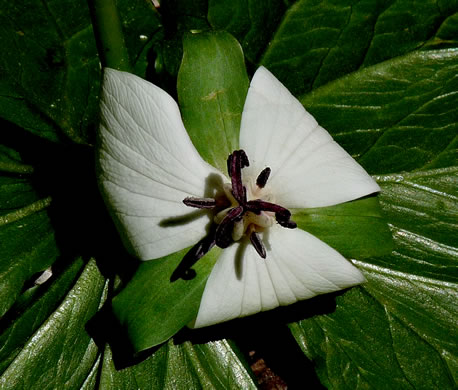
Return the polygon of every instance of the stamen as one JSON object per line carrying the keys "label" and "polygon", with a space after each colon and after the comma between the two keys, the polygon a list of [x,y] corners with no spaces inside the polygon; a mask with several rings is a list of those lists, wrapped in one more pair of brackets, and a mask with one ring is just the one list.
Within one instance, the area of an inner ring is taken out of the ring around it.
{"label": "stamen", "polygon": [[246,206],[247,210],[254,212],[266,211],[270,211],[275,213],[275,217],[278,223],[282,226],[286,228],[290,228],[292,229],[297,227],[297,224],[293,221],[290,220],[291,212],[287,209],[279,205],[257,199],[257,200],[248,201]]}
{"label": "stamen", "polygon": [[237,152],[239,152],[241,160],[242,163],[241,168],[244,168],[249,166],[249,160],[244,150],[242,149],[241,149]]}
{"label": "stamen", "polygon": [[271,168],[267,167],[259,174],[256,181],[256,185],[260,188],[264,188],[267,182],[271,172]]}
{"label": "stamen", "polygon": [[232,164],[233,154],[231,154],[228,156],[227,163],[227,169],[230,179],[232,176]]}
{"label": "stamen", "polygon": [[215,199],[211,198],[200,198],[188,197],[183,200],[183,203],[187,206],[202,209],[211,209],[215,207],[216,207],[217,203]]}
{"label": "stamen", "polygon": [[195,271],[190,268],[207,253],[210,251],[215,244],[215,231],[213,228],[211,232],[188,251],[178,266],[172,274],[169,281],[173,282],[180,278],[187,280],[192,279],[195,275]]}
{"label": "stamen", "polygon": [[260,199],[255,199],[257,200],[252,200],[247,202],[247,208],[248,210],[253,212],[266,211],[270,211],[283,216],[288,217],[291,215],[290,211],[287,209],[283,207],[276,204],[264,201]]}
{"label": "stamen", "polygon": [[233,223],[243,214],[244,210],[243,206],[238,206],[233,208],[229,211],[225,217],[218,226],[216,230],[215,240],[217,246],[221,248],[225,248],[229,246],[232,241],[232,237]]}
{"label": "stamen", "polygon": [[233,195],[238,202],[243,204],[244,199],[246,199],[246,192],[243,186],[242,180],[242,176],[241,172],[242,168],[249,166],[248,158],[243,150],[239,150],[233,152],[228,158],[227,162],[228,166],[228,172],[231,179],[232,187],[232,191]]}
{"label": "stamen", "polygon": [[291,220],[285,221],[284,221],[277,219],[277,222],[283,227],[291,229],[297,228],[297,223]]}
{"label": "stamen", "polygon": [[250,240],[253,246],[259,255],[264,259],[266,258],[266,251],[264,246],[261,240],[256,232],[252,232],[250,236]]}

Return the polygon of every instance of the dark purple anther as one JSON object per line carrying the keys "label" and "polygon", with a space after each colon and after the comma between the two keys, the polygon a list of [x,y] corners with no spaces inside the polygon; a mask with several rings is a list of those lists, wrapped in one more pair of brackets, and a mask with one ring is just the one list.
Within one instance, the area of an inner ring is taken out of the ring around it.
{"label": "dark purple anther", "polygon": [[183,200],[183,203],[187,206],[202,209],[211,209],[215,207],[216,207],[217,203],[215,199],[211,198],[200,198],[188,197]]}
{"label": "dark purple anther", "polygon": [[243,214],[244,210],[242,206],[238,206],[229,210],[229,211],[221,222],[218,226],[216,230],[215,241],[216,239],[216,245],[221,248],[225,248],[229,246],[232,242],[232,235],[233,225],[236,220]]}
{"label": "dark purple anther", "polygon": [[232,189],[232,193],[235,199],[242,205],[246,196],[245,190],[242,181],[242,176],[241,172],[242,168],[249,166],[248,158],[243,150],[239,150],[233,152],[228,158],[227,162],[228,164],[228,172],[231,179]]}
{"label": "dark purple anther", "polygon": [[287,209],[283,207],[276,204],[264,201],[258,199],[256,200],[248,201],[246,207],[247,211],[251,211],[258,214],[261,211],[269,211],[275,213],[275,217],[278,223],[282,226],[286,228],[294,228],[298,226],[295,222],[290,220],[291,212]]}
{"label": "dark purple anther", "polygon": [[256,232],[252,232],[250,236],[250,240],[255,249],[260,256],[261,257],[264,259],[266,258],[266,251],[264,246],[261,240]]}
{"label": "dark purple anther", "polygon": [[233,154],[231,154],[228,156],[227,163],[227,169],[230,179],[232,176],[232,162]]}
{"label": "dark purple anther", "polygon": [[288,218],[291,214],[289,210],[283,207],[273,203],[268,202],[258,199],[254,200],[252,200],[247,202],[247,209],[254,212],[259,210],[260,211],[270,211]]}
{"label": "dark purple anther", "polygon": [[277,221],[281,226],[286,228],[293,229],[297,227],[297,223],[291,220],[283,221],[277,219]]}
{"label": "dark purple anther", "polygon": [[267,182],[271,172],[271,168],[267,167],[259,174],[256,181],[256,185],[260,188],[264,188]]}

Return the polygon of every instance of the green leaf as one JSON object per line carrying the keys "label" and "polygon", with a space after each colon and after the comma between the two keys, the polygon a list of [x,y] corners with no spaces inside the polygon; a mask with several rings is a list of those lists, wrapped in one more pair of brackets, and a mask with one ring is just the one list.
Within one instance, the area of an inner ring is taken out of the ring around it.
{"label": "green leaf", "polygon": [[206,344],[192,344],[188,342],[176,345],[171,341],[164,345],[153,355],[139,364],[118,371],[114,366],[112,358],[111,351],[107,348],[105,352],[100,387],[102,389],[115,389],[124,390],[136,388],[161,390],[165,389],[184,390],[201,388],[206,389],[257,389],[232,343],[222,340],[210,342]]}
{"label": "green leaf", "polygon": [[238,148],[239,134],[241,115],[249,83],[243,58],[243,54],[239,44],[232,36],[226,33],[217,33],[186,34],[183,43],[184,52],[177,83],[179,102],[184,124],[194,145],[204,159],[222,172],[227,170],[226,160],[228,155]]}
{"label": "green leaf", "polygon": [[[337,299],[337,310],[331,314],[307,320],[291,325],[292,332],[307,355],[318,363],[318,372],[324,384],[334,388],[352,388],[357,387],[384,388],[388,372],[390,376],[390,387],[405,388],[454,388],[458,363],[458,347],[452,336],[456,331],[456,320],[458,313],[456,305],[457,291],[456,260],[458,252],[453,246],[457,233],[457,168],[378,177],[382,188],[381,204],[393,231],[395,250],[389,255],[355,262],[369,281],[360,288],[352,290]],[[341,367],[347,367],[343,373]]]}
{"label": "green leaf", "polygon": [[[30,181],[24,178],[17,178],[9,176],[0,176],[0,215],[4,216],[9,213],[27,206],[38,200],[38,197]],[[5,158],[5,163],[15,167],[20,171],[20,167],[25,167],[25,165],[19,162],[12,160],[11,159],[7,163]]]}
{"label": "green leaf", "polygon": [[237,38],[243,49],[246,60],[252,63],[256,63],[261,52],[269,42],[272,33],[281,20],[282,16],[286,9],[284,0],[252,1],[239,0],[231,1],[220,1],[210,0],[208,3],[208,21],[215,30],[224,30],[230,33]]}
{"label": "green leaf", "polygon": [[[0,145],[0,171],[14,173],[25,174],[29,174],[33,172],[33,167],[27,164],[23,164],[21,160],[20,155],[14,150],[3,145]],[[0,186],[3,186],[3,180],[0,184]],[[5,180],[6,178],[1,177]]]}
{"label": "green leaf", "polygon": [[[346,0],[317,2],[313,0],[303,0],[295,3],[285,14],[260,62],[268,68],[295,94],[299,95],[367,66],[374,65],[393,58],[404,55],[420,47],[430,40],[435,39],[438,26],[456,12],[457,6],[455,1],[440,5],[434,0],[406,1],[383,1],[365,0],[357,2]],[[449,25],[451,29],[447,28],[446,37],[453,37],[456,46],[456,25]]]}
{"label": "green leaf", "polygon": [[[4,27],[1,31],[0,36],[5,45],[4,49],[9,55],[3,56],[0,68],[1,79],[0,88],[2,99],[0,116],[42,137],[55,141],[62,137],[57,128],[61,127],[70,138],[82,143],[87,131],[88,121],[94,120],[95,108],[93,104],[88,107],[88,102],[95,102],[98,86],[92,82],[98,78],[98,63],[95,49],[88,24],[87,10],[80,7],[69,7],[61,2],[42,3],[35,2],[25,2],[5,3],[0,18],[0,22]],[[78,83],[72,83],[72,76],[78,72]]]}
{"label": "green leaf", "polygon": [[457,202],[458,194],[458,166],[435,170],[419,171],[407,174],[381,176],[379,180],[382,188],[381,205],[388,220],[392,226],[393,235],[396,245],[396,249],[392,254],[393,259],[387,265],[384,258],[373,260],[372,263],[398,271],[412,273],[434,279],[457,283],[458,279],[455,272],[457,251],[455,246],[458,229],[456,222],[458,214]]}
{"label": "green leaf", "polygon": [[[437,307],[430,301],[452,302],[449,289],[444,290],[442,286],[412,280],[410,275],[406,275],[402,278],[388,270],[374,270],[365,274],[369,281],[361,288],[355,288],[336,299],[337,306],[334,313],[320,316],[290,325],[291,331],[306,355],[314,361],[322,383],[329,388],[338,389],[369,388],[401,388],[405,389],[430,388],[453,389],[454,385],[451,373],[456,370],[456,354],[443,347],[452,343],[440,343],[440,349],[430,343],[436,332],[449,337],[454,331],[454,327],[449,327],[454,320],[449,316],[457,313],[450,303],[442,309],[453,309],[455,312],[447,312],[448,321],[443,322],[436,319]],[[398,318],[399,312],[407,312],[418,321],[426,321],[419,330],[404,315]],[[405,289],[399,290],[399,283],[404,284]],[[373,295],[374,291],[381,286],[381,291]],[[396,305],[400,310],[392,311]],[[422,311],[429,306],[429,311]],[[419,317],[417,309],[421,309]]]}
{"label": "green leaf", "polygon": [[458,80],[455,76],[458,70],[458,52],[449,50],[415,52],[362,70],[328,84],[305,96],[301,100],[304,105],[316,118],[320,124],[333,134],[335,140],[354,156],[371,173],[388,173],[421,168],[426,165],[437,167],[449,166],[456,163],[450,148],[455,149],[451,144],[456,137],[458,126],[456,122],[457,113],[456,98]]}
{"label": "green leaf", "polygon": [[2,286],[0,293],[0,315],[4,314],[11,306],[21,291],[25,282],[34,274],[45,269],[53,263],[59,254],[56,246],[54,232],[46,212],[42,210],[49,206],[51,200],[47,198],[11,212],[0,217],[0,241],[2,245],[0,249],[0,282]]}
{"label": "green leaf", "polygon": [[128,335],[135,352],[144,350],[165,342],[182,328],[196,317],[207,278],[220,252],[217,247],[212,250],[193,267],[197,275],[189,280],[178,279],[172,282],[171,276],[189,249],[186,249],[162,258],[142,263],[129,283],[120,294],[115,297],[112,302],[113,312]]}
{"label": "green leaf", "polygon": [[[0,63],[0,117],[12,122],[36,135],[54,141],[62,140],[67,137],[78,143],[92,143],[94,138],[93,130],[97,121],[100,68],[92,28],[90,24],[89,11],[85,2],[66,1],[32,2],[23,0],[12,3],[5,3],[0,16],[0,22],[3,27],[0,32],[0,40],[4,42],[3,53]],[[130,54],[136,69],[144,74],[146,65],[144,47],[152,38],[152,33],[159,28],[158,18],[149,2],[137,0],[134,8],[131,1],[118,1],[123,22],[136,28],[129,29]],[[149,18],[148,22],[140,23],[133,23],[140,16]]]}
{"label": "green leaf", "polygon": [[82,259],[71,264],[65,272],[49,285],[37,286],[31,288],[32,292],[28,292],[32,299],[38,295],[38,299],[34,300],[29,306],[30,297],[26,297],[25,302],[15,306],[12,310],[16,318],[8,318],[10,324],[0,336],[0,372],[3,372],[11,363],[23,347],[27,340],[49,316],[53,311],[59,302],[69,289],[77,276],[83,264]]}
{"label": "green leaf", "polygon": [[106,290],[105,280],[98,270],[93,260],[87,266],[76,284],[67,295],[59,307],[43,324],[25,344],[23,348],[0,377],[0,387],[12,389],[35,388],[40,387],[47,388],[78,388],[83,385],[98,357],[98,348],[84,330],[84,325],[96,312],[105,298]]}
{"label": "green leaf", "polygon": [[375,196],[329,207],[298,210],[292,210],[294,220],[300,228],[318,237],[346,257],[360,259],[367,257],[384,255],[390,253],[393,248],[391,234],[385,219],[381,212],[378,200]]}

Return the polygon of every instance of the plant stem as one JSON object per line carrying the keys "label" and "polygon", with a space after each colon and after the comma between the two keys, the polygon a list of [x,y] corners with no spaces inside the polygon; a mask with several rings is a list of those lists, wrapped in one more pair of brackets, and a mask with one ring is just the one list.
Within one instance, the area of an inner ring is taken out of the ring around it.
{"label": "plant stem", "polygon": [[130,71],[131,69],[127,49],[125,45],[124,38],[116,4],[116,0],[87,0],[91,14],[93,28],[101,63],[103,67],[108,67],[124,71]]}

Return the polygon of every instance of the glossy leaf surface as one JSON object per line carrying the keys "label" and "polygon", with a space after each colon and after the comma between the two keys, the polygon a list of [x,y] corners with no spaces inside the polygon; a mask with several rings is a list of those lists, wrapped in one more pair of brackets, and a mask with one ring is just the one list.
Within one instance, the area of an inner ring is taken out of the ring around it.
{"label": "glossy leaf surface", "polygon": [[[303,353],[312,360],[322,383],[331,389],[377,388],[455,388],[457,380],[456,307],[456,206],[457,40],[457,1],[324,1],[298,0],[202,1],[162,0],[160,14],[149,1],[140,1],[118,1],[130,57],[136,74],[160,82],[176,97],[176,79],[182,52],[182,34],[191,30],[224,30],[234,35],[243,48],[249,77],[261,63],[273,72],[299,99],[323,127],[376,178],[383,191],[379,200],[394,237],[394,250],[387,255],[388,246],[377,247],[377,235],[383,235],[378,212],[368,203],[360,205],[367,218],[363,224],[349,203],[341,209],[298,210],[298,222],[349,257],[353,257],[369,282],[336,297],[336,310],[306,312],[290,327]],[[98,106],[99,70],[86,1],[15,2],[2,7],[0,36],[5,44],[0,55],[0,113],[2,128],[0,139],[0,299],[3,316],[0,321],[2,387],[11,388],[51,387],[145,389],[254,388],[254,383],[234,345],[223,340],[201,344],[168,342],[148,358],[127,368],[114,367],[116,353],[92,342],[84,328],[106,295],[113,297],[120,283],[130,279],[136,265],[122,250],[98,196],[93,175],[92,151],[74,144],[93,144]],[[54,276],[42,286],[34,286],[35,279],[52,263]],[[291,350],[271,349],[292,367]],[[357,232],[365,246],[352,246]],[[197,130],[194,141],[204,155],[205,143],[199,146]],[[303,384],[302,368],[294,373]],[[372,226],[378,234],[370,235],[365,227]],[[199,96],[211,93],[202,89]]]}

